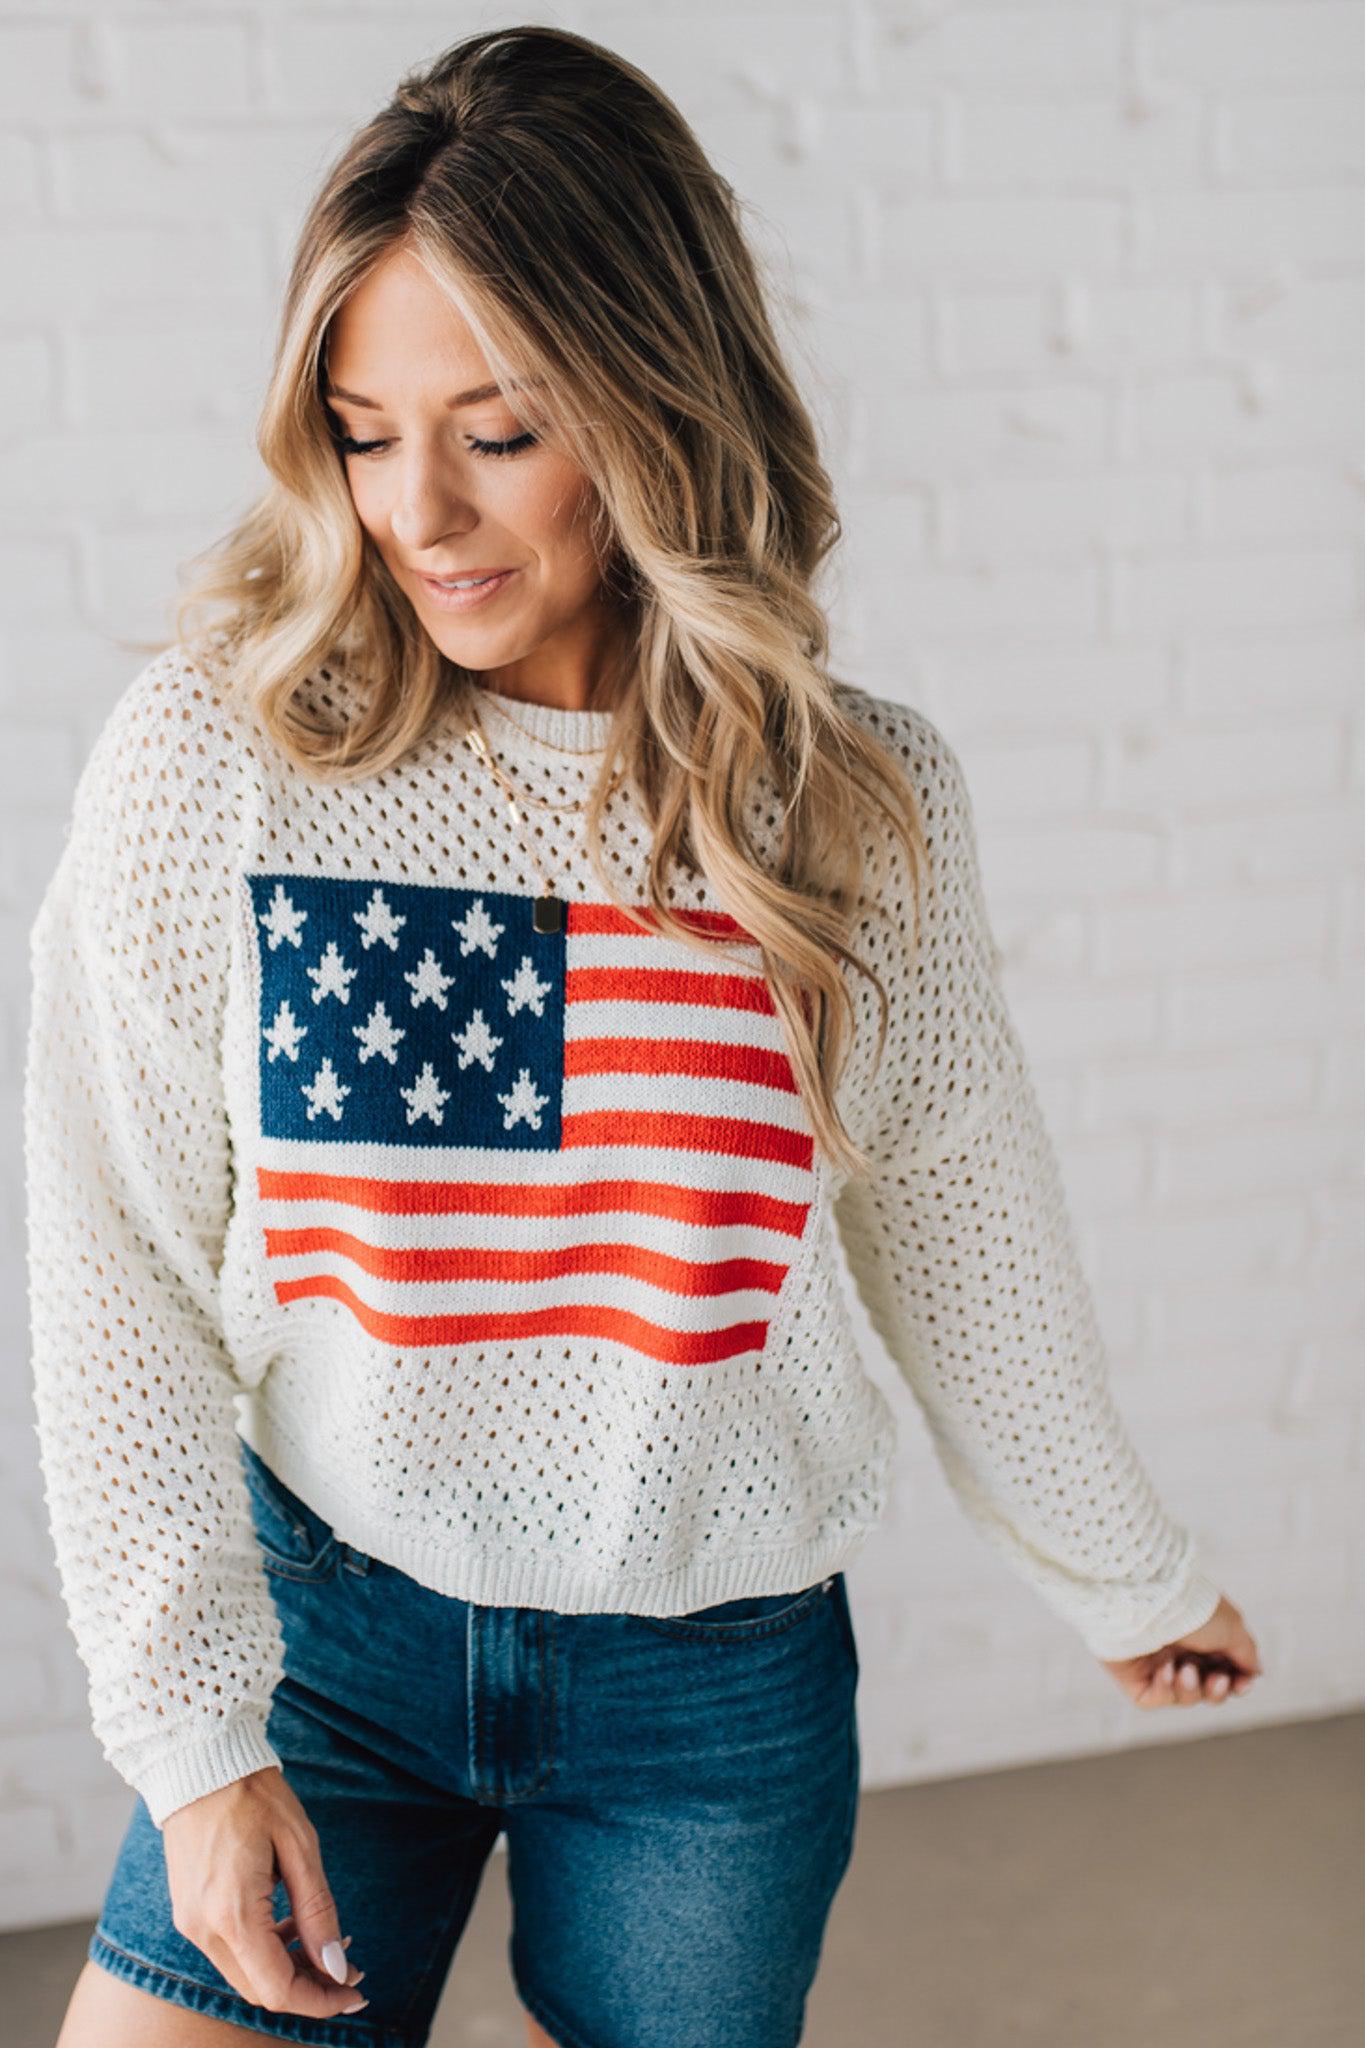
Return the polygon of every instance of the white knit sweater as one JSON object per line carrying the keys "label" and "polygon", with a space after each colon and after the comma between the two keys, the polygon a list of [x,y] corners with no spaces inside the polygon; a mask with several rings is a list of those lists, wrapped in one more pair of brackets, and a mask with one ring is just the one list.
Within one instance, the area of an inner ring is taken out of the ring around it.
{"label": "white knit sweater", "polygon": [[[1048,1138],[1005,1000],[979,881],[971,807],[956,754],[925,715],[842,685],[845,704],[912,769],[936,881],[912,964],[901,852],[877,847],[880,903],[855,936],[890,993],[889,1042],[875,1076],[876,992],[850,968],[859,1040],[840,1086],[841,1109],[874,1171],[848,1181],[818,1158],[756,950],[699,880],[673,897],[723,942],[713,958],[624,920],[606,904],[583,850],[581,812],[542,812],[541,854],[569,908],[562,934],[533,932],[528,901],[539,890],[495,783],[446,722],[385,775],[332,787],[292,770],[228,687],[217,654],[177,647],[149,662],[116,702],[79,781],[69,836],[32,929],[25,1112],[30,1302],[38,1444],[61,1582],[103,1752],[160,1823],[180,1805],[279,1759],[265,1732],[283,1641],[251,1520],[237,1433],[350,1544],[440,1592],[481,1603],[671,1614],[744,1594],[794,1590],[849,1564],[883,1513],[897,1426],[858,1355],[840,1297],[836,1229],[873,1322],[918,1400],[947,1479],[978,1529],[1100,1657],[1155,1649],[1209,1617],[1219,1590],[1161,1504],[1117,1413]],[[581,795],[601,743],[610,717],[488,697],[484,726],[508,773],[532,797]],[[609,805],[611,861],[626,901],[642,901],[646,822],[628,789]],[[344,664],[314,678],[318,701],[351,716],[364,691]],[[775,845],[776,807],[756,790],[750,812],[757,844]]]}

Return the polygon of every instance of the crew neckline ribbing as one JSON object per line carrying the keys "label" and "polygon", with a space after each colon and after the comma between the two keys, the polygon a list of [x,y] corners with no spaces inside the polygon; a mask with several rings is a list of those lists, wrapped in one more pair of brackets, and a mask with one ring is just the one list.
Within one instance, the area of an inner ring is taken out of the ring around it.
{"label": "crew neckline ribbing", "polygon": [[602,751],[615,716],[611,709],[576,709],[516,698],[481,684],[477,686],[479,708],[486,706],[497,715],[490,725],[489,738],[515,746],[519,737],[579,751]]}

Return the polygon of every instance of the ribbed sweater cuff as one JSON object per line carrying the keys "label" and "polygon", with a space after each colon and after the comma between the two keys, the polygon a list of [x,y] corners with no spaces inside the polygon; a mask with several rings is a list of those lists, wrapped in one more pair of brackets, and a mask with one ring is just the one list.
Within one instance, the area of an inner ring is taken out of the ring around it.
{"label": "ribbed sweater cuff", "polygon": [[167,1817],[181,1806],[265,1767],[282,1767],[281,1759],[266,1737],[266,1715],[253,1710],[240,1712],[206,1740],[182,1744],[138,1776],[133,1788],[142,1796],[154,1824],[160,1829]]}
{"label": "ribbed sweater cuff", "polygon": [[1094,1655],[1104,1660],[1118,1660],[1150,1653],[1194,1630],[1210,1619],[1222,1598],[1220,1585],[1197,1567],[1189,1574],[1178,1593],[1146,1623],[1119,1633],[1112,1631],[1085,1632],[1086,1645]]}

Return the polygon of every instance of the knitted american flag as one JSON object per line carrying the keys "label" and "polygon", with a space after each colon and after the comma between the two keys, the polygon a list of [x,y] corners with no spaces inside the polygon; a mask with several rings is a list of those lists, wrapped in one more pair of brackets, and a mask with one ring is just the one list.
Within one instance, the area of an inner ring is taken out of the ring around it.
{"label": "knitted american flag", "polygon": [[560,932],[533,931],[532,898],[521,893],[283,873],[248,875],[259,1008],[259,1143],[256,1177],[266,1260],[279,1304],[325,1295],[340,1303],[383,1345],[424,1348],[543,1337],[604,1340],[669,1365],[697,1365],[761,1354],[773,1305],[805,1228],[812,1192],[813,1140],[755,942],[727,914],[684,912],[689,926],[725,943],[715,961],[606,905],[569,899]]}

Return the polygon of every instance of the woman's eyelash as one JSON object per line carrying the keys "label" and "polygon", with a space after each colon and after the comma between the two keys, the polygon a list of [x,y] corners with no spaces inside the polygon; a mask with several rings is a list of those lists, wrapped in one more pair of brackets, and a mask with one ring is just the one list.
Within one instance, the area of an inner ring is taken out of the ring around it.
{"label": "woman's eyelash", "polygon": [[[513,455],[536,442],[537,437],[533,432],[527,431],[505,440],[492,440],[471,436],[470,445],[477,454],[497,457]],[[335,437],[339,448],[346,454],[365,456],[375,454],[389,445],[387,440],[360,441],[350,436],[342,434]]]}

